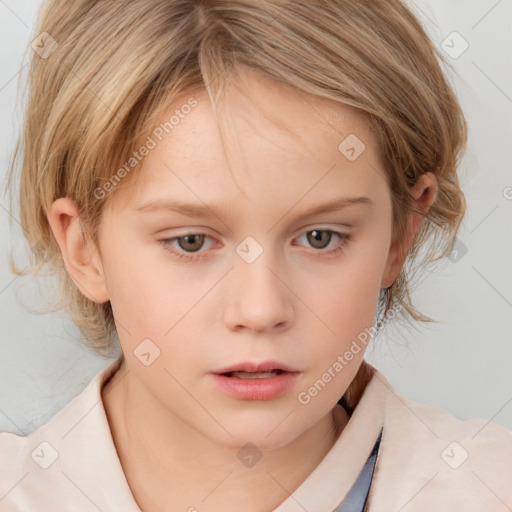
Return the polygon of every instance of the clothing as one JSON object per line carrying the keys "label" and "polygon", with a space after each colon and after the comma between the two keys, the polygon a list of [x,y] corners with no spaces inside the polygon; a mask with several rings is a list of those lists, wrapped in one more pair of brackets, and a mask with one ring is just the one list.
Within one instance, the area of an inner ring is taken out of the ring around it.
{"label": "clothing", "polygon": [[[382,437],[366,509],[375,512],[399,511],[408,512],[504,512],[512,507],[512,433],[500,426],[481,419],[460,420],[447,411],[415,402],[397,394],[384,376],[376,370],[340,436],[321,462],[306,479],[274,512],[331,512],[339,506],[353,485],[370,455],[381,430]],[[114,445],[101,396],[101,388],[118,367],[117,360],[97,374],[85,388],[49,421],[27,436],[0,431],[0,512],[90,512],[140,512],[130,490]],[[336,405],[336,414],[345,413],[341,406]]]}
{"label": "clothing", "polygon": [[382,437],[382,428],[377,440],[372,451],[360,473],[357,479],[343,500],[334,512],[364,512],[367,503],[373,475]]}

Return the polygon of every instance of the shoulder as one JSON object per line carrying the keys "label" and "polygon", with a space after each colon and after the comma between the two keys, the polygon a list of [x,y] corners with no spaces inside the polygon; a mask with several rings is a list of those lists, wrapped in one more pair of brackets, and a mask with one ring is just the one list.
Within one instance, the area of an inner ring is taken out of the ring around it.
{"label": "shoulder", "polygon": [[64,418],[72,416],[74,412],[78,412],[82,392],[70,402],[47,422],[26,436],[4,431],[0,432],[0,509],[8,511],[13,510],[37,510],[37,501],[45,489],[56,488],[60,483],[56,468],[63,470],[62,463],[68,464],[63,441],[63,427],[66,423]]}
{"label": "shoulder", "polygon": [[0,498],[3,496],[2,491],[4,490],[2,484],[6,481],[8,474],[12,474],[15,470],[18,473],[17,469],[21,467],[28,440],[28,436],[23,436],[10,432],[0,431]]}
{"label": "shoulder", "polygon": [[[420,403],[397,394],[385,378],[377,371],[376,378],[380,379],[379,386],[385,397],[384,429],[376,476],[375,492],[380,494],[388,501],[393,500],[392,507],[404,507],[407,502],[408,511],[434,509],[439,512],[455,510],[476,511],[497,511],[512,506],[512,432],[488,420],[477,418],[463,420],[444,409]],[[392,499],[390,491],[393,487],[396,491]]]}
{"label": "shoulder", "polygon": [[[120,496],[126,496],[125,483],[111,436],[101,397],[102,384],[118,369],[116,361],[93,377],[87,386],[62,409],[47,422],[28,435],[22,436],[8,432],[0,432],[0,508],[3,512],[18,510],[55,510],[56,505],[69,510],[97,510],[93,504],[105,503],[105,498],[94,477],[99,474],[106,475],[101,479],[107,484],[106,476],[111,479],[108,483],[120,491]],[[127,506],[125,510],[133,510]]]}

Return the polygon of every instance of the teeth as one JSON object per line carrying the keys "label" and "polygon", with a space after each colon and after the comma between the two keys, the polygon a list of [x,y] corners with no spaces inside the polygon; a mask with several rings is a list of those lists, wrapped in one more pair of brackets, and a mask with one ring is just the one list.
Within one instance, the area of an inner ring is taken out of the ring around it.
{"label": "teeth", "polygon": [[237,378],[246,379],[271,378],[277,375],[282,372],[279,370],[270,370],[272,371],[258,372],[252,372],[238,371],[228,372],[228,376]]}

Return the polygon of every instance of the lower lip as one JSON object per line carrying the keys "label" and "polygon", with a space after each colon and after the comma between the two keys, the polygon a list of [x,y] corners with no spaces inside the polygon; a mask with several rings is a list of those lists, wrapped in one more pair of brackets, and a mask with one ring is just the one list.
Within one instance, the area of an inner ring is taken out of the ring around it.
{"label": "lower lip", "polygon": [[268,378],[255,378],[243,379],[217,374],[212,374],[215,382],[225,393],[234,398],[245,400],[271,400],[280,396],[293,386],[300,372],[284,372],[274,377]]}

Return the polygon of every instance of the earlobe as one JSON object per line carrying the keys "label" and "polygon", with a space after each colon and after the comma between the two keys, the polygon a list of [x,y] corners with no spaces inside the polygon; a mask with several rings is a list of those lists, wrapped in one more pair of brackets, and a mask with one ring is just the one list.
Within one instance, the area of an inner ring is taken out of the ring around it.
{"label": "earlobe", "polygon": [[395,243],[389,251],[387,260],[381,283],[381,288],[386,288],[392,285],[399,275],[407,257],[414,235],[424,217],[414,211],[409,219],[409,226],[405,240],[403,240],[402,244]]}
{"label": "earlobe", "polygon": [[103,270],[97,249],[92,242],[85,235],[82,229],[77,206],[73,200],[67,197],[55,200],[50,207],[48,214],[48,220],[54,236],[59,246],[67,272],[84,295],[91,300],[98,303],[108,302],[109,298],[104,277]]}
{"label": "earlobe", "polygon": [[381,288],[386,288],[392,285],[399,275],[401,271],[406,259],[416,232],[424,218],[424,214],[428,211],[435,200],[437,193],[437,179],[433,173],[429,172],[421,176],[410,190],[411,194],[416,201],[414,211],[410,213],[408,221],[408,228],[405,238],[401,244],[393,244],[390,249],[383,274],[381,284]]}

